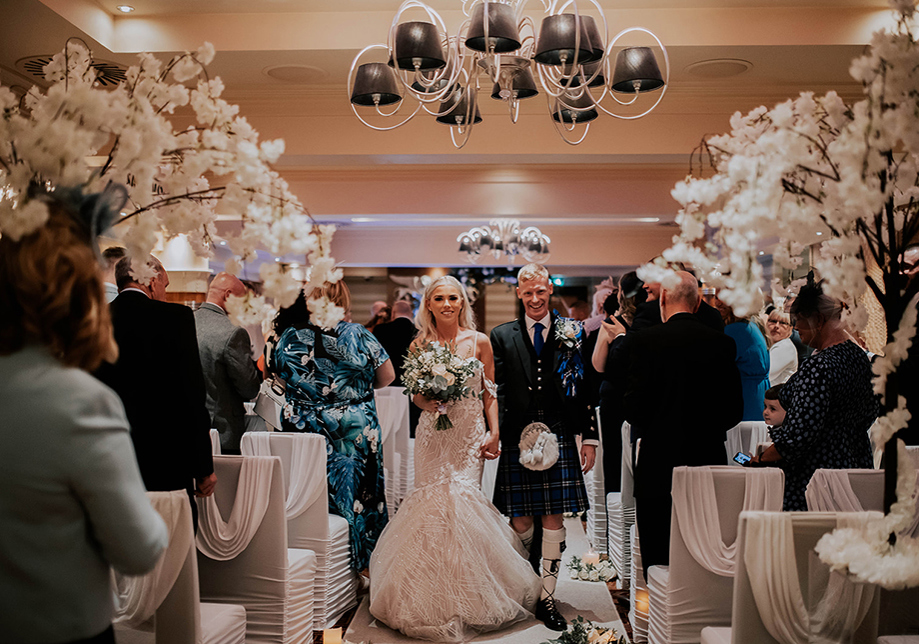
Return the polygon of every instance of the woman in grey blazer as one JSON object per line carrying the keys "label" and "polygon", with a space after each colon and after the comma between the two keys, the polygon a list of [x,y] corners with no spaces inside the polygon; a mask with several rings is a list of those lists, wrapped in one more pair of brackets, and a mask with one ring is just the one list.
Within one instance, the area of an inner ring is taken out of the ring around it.
{"label": "woman in grey blazer", "polygon": [[79,204],[93,211],[91,197],[67,206],[50,201],[50,219],[40,229],[17,240],[5,233],[0,241],[0,547],[0,642],[11,643],[114,642],[111,626],[113,612],[110,567],[127,574],[141,574],[153,568],[168,541],[166,526],[147,500],[133,450],[124,409],[117,395],[89,374],[103,359],[117,356],[101,278],[91,245],[95,238],[79,215]]}

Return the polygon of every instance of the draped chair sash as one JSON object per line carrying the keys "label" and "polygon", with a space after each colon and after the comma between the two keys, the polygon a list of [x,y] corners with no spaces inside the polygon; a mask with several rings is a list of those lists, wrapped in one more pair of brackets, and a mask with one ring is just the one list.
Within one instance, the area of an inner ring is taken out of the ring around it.
{"label": "draped chair sash", "polygon": [[289,473],[289,484],[286,493],[285,511],[287,520],[294,519],[302,514],[325,493],[327,448],[324,437],[312,434],[282,434],[275,432],[247,432],[242,436],[241,447],[242,453],[258,456],[272,456],[271,447],[271,440],[290,440],[292,445]]}
{"label": "draped chair sash", "polygon": [[162,516],[169,532],[169,545],[152,571],[141,576],[128,576],[112,571],[115,599],[115,622],[124,624],[131,628],[138,628],[151,619],[173,587],[186,561],[192,542],[192,519],[186,490],[167,492],[146,492],[153,508]]}
{"label": "draped chair sash", "polygon": [[[853,583],[840,573],[828,571],[812,552],[810,579],[821,578],[826,591],[818,595],[821,584],[809,583],[813,612],[809,611],[801,590],[795,552],[793,523],[823,525],[829,515],[825,513],[792,514],[777,512],[744,512],[746,530],[744,560],[752,592],[763,626],[780,644],[826,644],[843,641],[844,635],[855,631],[870,610],[876,589],[873,585]],[[835,516],[837,527],[854,527],[881,517],[879,512],[839,514]]]}
{"label": "draped chair sash", "polygon": [[[715,491],[713,470],[708,467],[679,467],[674,469],[673,484],[673,506],[679,525],[680,533],[688,551],[701,566],[712,573],[727,577],[733,577],[736,569],[736,541],[726,545],[722,538],[719,513]],[[744,490],[743,511],[755,510],[778,511],[782,509],[784,476],[780,469],[769,468],[744,470]]]}
{"label": "draped chair sash", "polygon": [[233,559],[246,549],[260,526],[269,505],[273,458],[250,458],[243,459],[240,470],[235,501],[228,521],[224,521],[221,516],[214,496],[196,499],[199,509],[199,528],[197,538],[197,546],[200,552],[212,559],[222,561]]}

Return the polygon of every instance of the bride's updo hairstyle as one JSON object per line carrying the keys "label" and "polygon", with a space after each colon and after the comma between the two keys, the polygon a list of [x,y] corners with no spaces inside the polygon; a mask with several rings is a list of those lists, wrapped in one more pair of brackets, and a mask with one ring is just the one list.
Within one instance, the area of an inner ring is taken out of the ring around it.
{"label": "bride's updo hairstyle", "polygon": [[459,327],[463,329],[476,330],[475,320],[467,294],[461,283],[454,277],[448,275],[439,278],[430,283],[424,291],[423,298],[416,315],[415,324],[419,331],[419,339],[425,343],[437,340],[437,332],[433,313],[428,309],[428,305],[435,289],[441,286],[448,286],[453,288],[460,294],[462,301],[462,308],[458,315]]}

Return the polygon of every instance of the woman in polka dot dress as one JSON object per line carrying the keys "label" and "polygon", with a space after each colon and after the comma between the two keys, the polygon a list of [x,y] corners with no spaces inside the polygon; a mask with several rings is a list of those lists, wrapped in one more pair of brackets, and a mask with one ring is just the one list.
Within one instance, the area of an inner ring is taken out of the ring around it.
{"label": "woman in polka dot dress", "polygon": [[785,473],[785,489],[783,509],[787,511],[806,511],[805,490],[815,470],[819,468],[841,469],[873,467],[868,431],[878,415],[879,401],[873,392],[871,365],[863,349],[849,339],[841,319],[843,305],[839,300],[823,294],[819,284],[804,286],[791,308],[792,319],[803,341],[816,350],[786,383],[780,395],[780,403],[787,412],[785,422],[770,433],[774,443],[757,460],[764,462],[777,461]]}

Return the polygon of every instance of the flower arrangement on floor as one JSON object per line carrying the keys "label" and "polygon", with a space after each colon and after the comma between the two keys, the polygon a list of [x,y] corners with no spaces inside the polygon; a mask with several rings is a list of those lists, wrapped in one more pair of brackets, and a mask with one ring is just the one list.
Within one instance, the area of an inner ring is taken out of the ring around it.
{"label": "flower arrangement on floor", "polygon": [[827,293],[853,305],[847,322],[858,329],[868,321],[863,299],[867,289],[883,307],[887,329],[887,346],[874,365],[876,391],[882,396],[885,414],[872,427],[872,442],[885,448],[887,469],[895,473],[896,491],[887,490],[884,519],[863,531],[837,531],[823,538],[819,550],[823,561],[860,579],[893,589],[919,585],[919,543],[896,536],[910,521],[909,501],[915,481],[899,440],[890,440],[909,418],[904,397],[919,395],[897,377],[896,371],[916,333],[916,311],[919,281],[903,274],[903,250],[919,233],[919,49],[916,39],[916,0],[891,0],[897,25],[874,34],[869,49],[851,63],[850,74],[863,85],[864,99],[849,106],[834,91],[820,97],[808,92],[769,109],[763,106],[731,118],[732,132],[703,141],[698,158],[710,158],[713,174],[703,178],[701,170],[675,186],[672,194],[683,207],[677,218],[682,231],[658,262],[638,270],[642,280],[670,284],[675,275],[666,266],[671,262],[690,262],[709,285],[722,288],[718,295],[741,316],[758,311],[761,305],[762,266],[757,262],[759,239],[774,237],[781,239],[773,261],[781,267],[795,268],[804,247],[798,242],[823,236],[820,257],[814,261]]}
{"label": "flower arrangement on floor", "polygon": [[596,563],[589,563],[585,562],[583,557],[574,556],[568,561],[567,566],[572,580],[578,580],[596,582],[606,582],[616,578],[617,574],[609,560],[601,560]]}
{"label": "flower arrangement on floor", "polygon": [[403,382],[406,395],[421,394],[433,400],[439,401],[438,414],[435,424],[435,430],[446,430],[454,427],[447,413],[449,404],[463,398],[480,395],[467,385],[482,363],[474,357],[462,359],[449,347],[435,341],[423,347],[418,347],[407,354],[404,364]]}
{"label": "flower arrangement on floor", "polygon": [[[164,62],[145,52],[126,73],[126,80],[109,90],[97,84],[90,50],[79,39],[71,39],[44,69],[49,88],[32,87],[20,100],[9,88],[0,86],[0,233],[17,240],[41,227],[48,219],[48,204],[58,190],[78,191],[85,196],[101,192],[111,183],[126,186],[129,200],[113,226],[125,229],[121,239],[132,256],[147,256],[155,245],[157,232],[170,238],[183,233],[199,255],[210,254],[218,211],[240,215],[240,227],[225,238],[234,256],[226,265],[228,272],[240,273],[242,262],[254,260],[256,248],[263,247],[275,255],[293,253],[306,255],[310,263],[308,289],[341,278],[329,251],[334,227],[317,225],[283,179],[270,166],[284,151],[283,140],[259,142],[258,134],[237,109],[220,97],[224,87],[219,78],[208,79],[206,68],[216,53],[209,43]],[[302,285],[281,266],[272,263],[259,269],[265,292],[279,306],[291,305]],[[228,299],[227,307],[238,323],[247,324],[270,313],[264,296]],[[329,328],[345,313],[322,300],[309,301],[315,324]],[[136,275],[144,282],[152,277],[152,273]],[[177,129],[172,121],[189,123]]]}
{"label": "flower arrangement on floor", "polygon": [[628,641],[625,636],[618,633],[616,629],[597,625],[579,616],[572,620],[567,630],[561,633],[558,638],[542,643],[546,644],[624,644]]}

